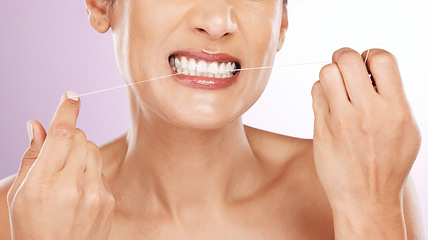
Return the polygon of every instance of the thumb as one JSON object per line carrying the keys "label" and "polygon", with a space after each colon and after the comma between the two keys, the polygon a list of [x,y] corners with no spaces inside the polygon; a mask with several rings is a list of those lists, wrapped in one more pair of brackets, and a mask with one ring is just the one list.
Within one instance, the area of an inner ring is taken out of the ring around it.
{"label": "thumb", "polygon": [[8,193],[8,202],[10,203],[14,196],[18,188],[19,188],[26,177],[29,171],[38,157],[41,150],[47,134],[44,128],[40,122],[34,120],[27,122],[27,127],[28,133],[30,140],[30,146],[23,155],[19,171],[15,180],[10,189]]}
{"label": "thumb", "polygon": [[29,147],[24,154],[22,158],[22,160],[20,168],[18,175],[19,176],[22,174],[26,175],[28,171],[31,167],[35,161],[37,159],[42,147],[47,135],[45,130],[41,123],[37,121],[33,120],[34,121],[29,121],[27,124],[28,133],[30,140],[30,145]]}

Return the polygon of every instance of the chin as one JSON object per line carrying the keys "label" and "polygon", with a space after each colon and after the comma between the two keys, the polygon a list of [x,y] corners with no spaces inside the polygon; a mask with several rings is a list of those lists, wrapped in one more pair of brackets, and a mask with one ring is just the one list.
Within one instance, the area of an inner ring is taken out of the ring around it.
{"label": "chin", "polygon": [[188,129],[203,130],[215,130],[224,127],[232,122],[236,121],[241,119],[242,114],[237,112],[225,111],[227,109],[223,108],[223,111],[215,109],[210,106],[202,106],[198,105],[191,109],[187,108],[183,109],[174,109],[176,110],[162,115],[164,115],[163,119],[179,127]]}

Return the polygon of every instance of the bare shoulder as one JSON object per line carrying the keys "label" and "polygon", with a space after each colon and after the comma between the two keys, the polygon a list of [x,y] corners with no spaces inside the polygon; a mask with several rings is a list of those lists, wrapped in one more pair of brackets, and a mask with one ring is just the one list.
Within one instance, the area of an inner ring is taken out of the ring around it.
{"label": "bare shoulder", "polygon": [[0,180],[0,239],[6,239],[4,240],[10,239],[10,232],[9,217],[7,201],[7,194],[16,177],[16,174]]}
{"label": "bare shoulder", "polygon": [[287,159],[290,160],[294,159],[307,160],[305,161],[312,159],[312,139],[304,139],[287,136],[266,131],[248,126],[245,126],[245,131],[249,142],[254,152],[259,156],[274,162],[280,163]]}
{"label": "bare shoulder", "polygon": [[292,182],[296,186],[306,189],[313,187],[321,187],[316,171],[313,159],[313,139],[302,139],[274,133],[246,126],[245,129],[248,140],[255,154],[267,165],[277,169],[281,169],[286,177],[284,181]]}
{"label": "bare shoulder", "polygon": [[[301,221],[307,226],[311,226],[309,229],[316,231],[320,233],[326,231],[333,231],[333,218],[330,205],[324,191],[316,171],[313,155],[313,141],[310,139],[300,139],[273,133],[250,127],[245,126],[246,133],[251,146],[254,152],[270,165],[284,169],[282,173],[285,177],[281,178],[284,186],[291,186],[292,194],[288,195],[294,197],[296,201],[291,201],[291,205],[296,204],[293,207],[300,210]],[[410,175],[404,189],[403,206],[404,216],[409,240],[420,240],[425,239],[419,202],[416,190],[411,176]],[[286,187],[284,191],[288,191]]]}
{"label": "bare shoulder", "polygon": [[278,169],[282,169],[287,176],[287,180],[297,184],[305,184],[305,182],[311,182],[311,184],[318,179],[315,169],[313,158],[313,143],[312,139],[302,139],[274,133],[251,127],[245,126],[246,135],[253,152],[267,165]]}
{"label": "bare shoulder", "polygon": [[277,134],[246,126],[246,132],[251,146],[256,155],[273,168],[281,169],[281,190],[285,199],[283,205],[285,211],[289,213],[294,213],[293,218],[294,222],[300,230],[315,237],[313,239],[321,239],[330,238],[334,235],[333,224],[333,220],[330,205],[317,175],[313,158],[313,143],[312,139],[303,139]]}

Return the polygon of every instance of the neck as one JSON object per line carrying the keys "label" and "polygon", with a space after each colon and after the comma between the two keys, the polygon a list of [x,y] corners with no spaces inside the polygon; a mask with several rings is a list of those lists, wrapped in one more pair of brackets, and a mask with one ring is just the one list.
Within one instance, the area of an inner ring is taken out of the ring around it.
{"label": "neck", "polygon": [[258,162],[248,142],[241,117],[223,127],[212,130],[205,130],[185,128],[169,122],[147,109],[143,109],[131,100],[131,127],[127,137],[127,152],[120,167],[122,179],[138,202],[142,201],[152,203],[151,209],[161,209],[175,216],[184,215],[183,211],[200,211],[201,208],[214,210],[220,208],[223,203],[249,194],[256,184],[247,180],[245,185],[241,179],[253,179],[249,176],[254,173],[253,169],[258,169]]}

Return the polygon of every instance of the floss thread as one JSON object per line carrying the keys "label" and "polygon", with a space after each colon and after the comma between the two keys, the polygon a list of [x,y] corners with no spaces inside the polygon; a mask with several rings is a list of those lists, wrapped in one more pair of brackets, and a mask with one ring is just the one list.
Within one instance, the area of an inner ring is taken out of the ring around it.
{"label": "floss thread", "polygon": [[[122,85],[110,88],[100,90],[82,94],[78,95],[78,97],[82,97],[100,93],[108,91],[126,87],[135,85],[147,82],[164,79],[170,77],[181,74],[182,73],[177,73],[164,76],[149,79],[127,84]],[[255,67],[238,69],[232,70],[235,71],[246,71],[250,70],[269,69],[285,67],[302,66],[307,65],[326,64],[330,62],[326,61],[320,61],[318,62],[301,63],[291,64],[277,65],[271,66]]]}
{"label": "floss thread", "polygon": [[367,62],[370,52],[371,49],[368,49],[364,62],[367,70],[369,79],[370,79],[373,86],[376,92],[378,92],[378,91],[375,80],[374,79],[367,65]]}
{"label": "floss thread", "polygon": [[[164,76],[149,79],[127,84],[122,85],[110,88],[100,90],[87,93],[79,95],[78,97],[82,97],[96,94],[121,88],[122,88],[139,84],[163,79],[177,75],[181,74],[180,73],[177,73]],[[317,62],[299,63],[291,64],[287,64],[270,66],[256,67],[244,68],[233,70],[234,71],[238,71],[236,70],[243,71],[254,70],[265,69],[269,69],[287,67],[301,66],[310,65],[323,64],[327,64],[331,62],[329,61],[319,61]],[[365,57],[364,62],[368,72],[368,75],[370,79],[375,90],[378,91],[377,88],[375,81],[368,67],[367,66],[367,62],[370,52],[372,48],[369,48]],[[386,45],[382,43],[377,42],[374,44],[382,44],[383,46],[387,46]]]}

